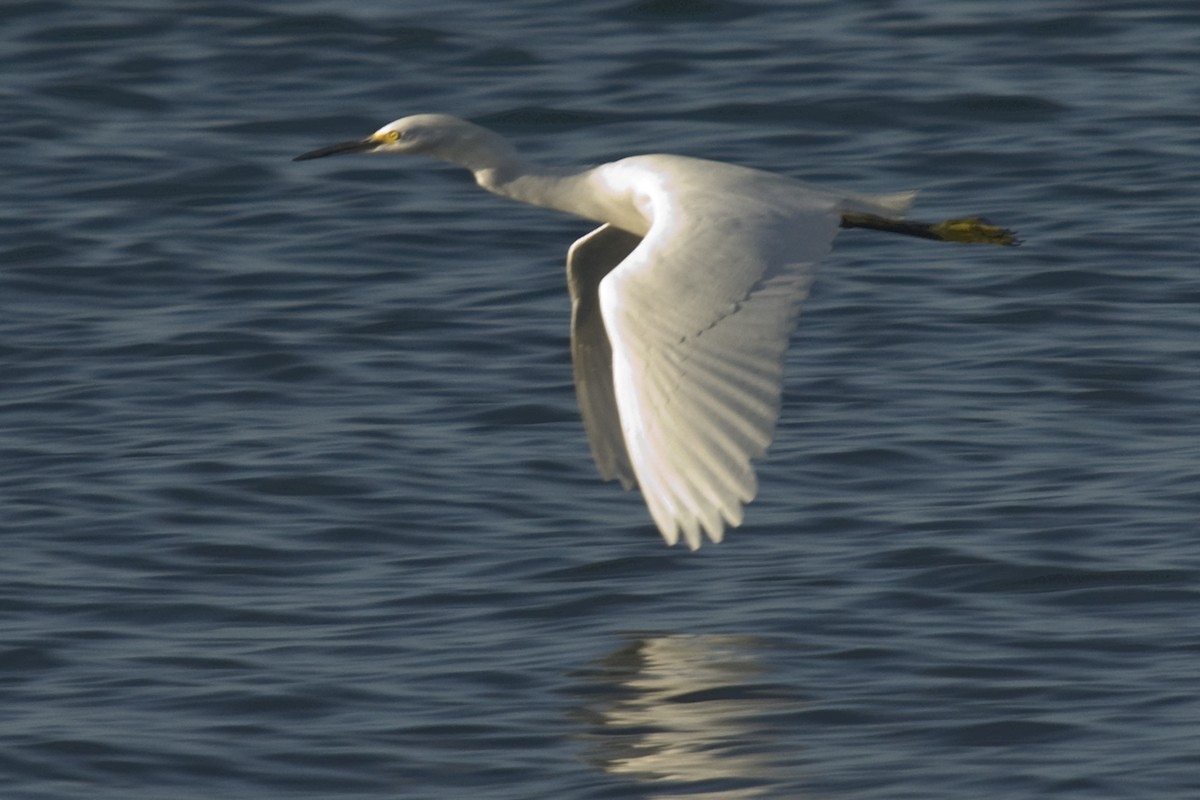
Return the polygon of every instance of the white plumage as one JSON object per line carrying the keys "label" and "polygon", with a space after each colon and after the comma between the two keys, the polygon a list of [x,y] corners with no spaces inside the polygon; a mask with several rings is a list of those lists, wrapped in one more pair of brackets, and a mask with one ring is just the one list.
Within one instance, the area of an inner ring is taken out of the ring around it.
{"label": "white plumage", "polygon": [[758,491],[752,461],[766,453],[779,415],[784,354],[816,262],[828,252],[845,212],[900,215],[914,195],[864,196],[827,190],[777,175],[733,165],[671,155],[637,156],[579,171],[548,170],[529,164],[500,136],[479,126],[445,115],[418,115],[394,121],[368,138],[305,153],[298,160],[351,152],[421,153],[467,167],[483,188],[518,200],[571,213],[603,223],[569,248],[567,271],[573,306],[571,343],[576,387],[585,428],[601,477],[640,488],[653,520],[670,545],[682,538],[695,550],[705,534],[715,543],[743,520],[743,507]]}

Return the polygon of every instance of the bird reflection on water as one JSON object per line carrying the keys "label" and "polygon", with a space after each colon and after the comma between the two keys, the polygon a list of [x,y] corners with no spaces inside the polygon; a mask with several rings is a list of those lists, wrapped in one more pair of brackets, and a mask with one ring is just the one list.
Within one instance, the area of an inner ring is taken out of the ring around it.
{"label": "bird reflection on water", "polygon": [[769,679],[768,670],[757,657],[770,645],[752,636],[722,635],[669,635],[634,639],[579,676],[587,683],[580,689],[585,698],[577,712],[591,729],[580,737],[586,742],[585,760],[609,774],[654,785],[653,798],[682,796],[702,800],[744,800],[780,796],[781,784],[796,776],[795,754],[785,752],[782,744],[773,740],[766,715],[775,716],[797,706],[799,701]]}

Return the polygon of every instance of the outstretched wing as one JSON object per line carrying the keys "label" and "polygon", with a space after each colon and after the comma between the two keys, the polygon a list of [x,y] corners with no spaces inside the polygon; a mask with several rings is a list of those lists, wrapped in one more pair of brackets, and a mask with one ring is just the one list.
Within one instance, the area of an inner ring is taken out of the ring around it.
{"label": "outstretched wing", "polygon": [[726,525],[737,527],[742,522],[742,508],[757,492],[756,476],[750,462],[766,453],[779,414],[784,354],[816,262],[828,252],[839,225],[835,204],[819,198],[733,193],[695,192],[675,186],[650,198],[651,228],[642,241],[600,284],[600,305],[612,352],[614,390],[628,458],[652,516],[667,542],[674,545],[681,533],[692,549],[700,547],[702,530],[712,541],[721,541]]}
{"label": "outstretched wing", "polygon": [[571,347],[576,391],[581,414],[596,465],[604,480],[618,479],[627,490],[636,486],[636,479],[622,433],[613,380],[612,352],[599,305],[599,283],[638,246],[643,238],[606,224],[574,242],[568,253],[567,264],[568,285],[572,302]]}

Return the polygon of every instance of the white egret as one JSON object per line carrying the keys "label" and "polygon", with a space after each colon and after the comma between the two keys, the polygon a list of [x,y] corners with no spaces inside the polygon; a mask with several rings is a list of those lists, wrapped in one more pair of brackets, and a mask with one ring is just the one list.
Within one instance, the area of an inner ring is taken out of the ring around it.
{"label": "white egret", "polygon": [[692,550],[700,547],[702,531],[714,542],[743,521],[743,506],[757,495],[756,475],[750,461],[765,455],[779,415],[784,354],[816,262],[828,252],[839,227],[869,228],[938,240],[1015,245],[1015,234],[974,217],[931,225],[899,219],[915,194],[861,195],[821,188],[759,170],[676,155],[635,156],[581,170],[548,169],[528,162],[500,134],[446,115],[415,115],[396,120],[365,138],[303,153],[295,161],[349,153],[422,154],[470,169],[480,187],[503,196],[580,216],[602,224],[572,244],[567,257],[567,278],[572,301],[571,347],[577,396],[589,443],[602,478],[640,489],[653,520],[669,545],[683,537]]}

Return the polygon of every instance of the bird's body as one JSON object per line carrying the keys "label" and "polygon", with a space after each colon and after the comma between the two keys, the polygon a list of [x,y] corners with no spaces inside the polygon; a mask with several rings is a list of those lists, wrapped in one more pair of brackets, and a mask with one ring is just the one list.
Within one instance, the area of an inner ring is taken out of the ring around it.
{"label": "bird's body", "polygon": [[[682,536],[692,549],[700,547],[702,532],[715,542],[742,521],[742,507],[757,494],[752,460],[764,455],[779,415],[784,353],[816,262],[827,253],[840,226],[872,227],[950,240],[933,226],[898,221],[914,194],[867,196],[822,189],[782,176],[729,164],[671,155],[636,156],[578,171],[547,170],[525,162],[499,134],[443,114],[397,119],[368,138],[306,153],[297,160],[351,152],[403,152],[429,155],[471,169],[479,185],[498,194],[600,222],[602,226],[575,242],[568,253],[568,282],[572,299],[572,358],[581,413],[597,466],[604,479],[618,479],[627,488],[639,486],[658,529],[670,545]],[[955,240],[1016,243],[1010,233],[976,220],[963,220],[969,232]]]}

